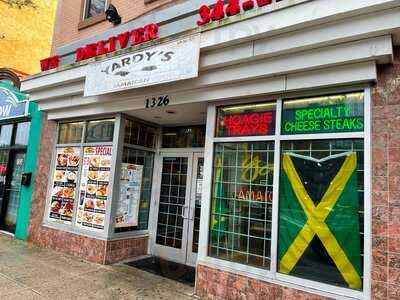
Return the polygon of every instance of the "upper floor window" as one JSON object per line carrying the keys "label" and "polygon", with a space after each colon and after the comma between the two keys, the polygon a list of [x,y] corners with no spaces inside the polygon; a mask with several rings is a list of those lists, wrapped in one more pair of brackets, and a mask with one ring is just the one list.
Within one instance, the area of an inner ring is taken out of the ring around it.
{"label": "upper floor window", "polygon": [[106,8],[106,0],[86,0],[85,2],[85,6],[84,17],[85,19],[99,15],[104,13]]}

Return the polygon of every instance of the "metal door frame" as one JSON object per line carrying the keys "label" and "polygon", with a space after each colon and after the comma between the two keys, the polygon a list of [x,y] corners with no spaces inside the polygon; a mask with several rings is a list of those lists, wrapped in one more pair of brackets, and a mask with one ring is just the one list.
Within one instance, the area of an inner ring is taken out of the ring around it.
{"label": "metal door frame", "polygon": [[[7,228],[5,223],[6,217],[7,212],[9,204],[9,195],[8,191],[10,188],[12,178],[12,174],[15,168],[14,161],[17,154],[22,153],[25,155],[24,160],[24,164],[23,168],[24,168],[26,160],[27,149],[26,148],[22,148],[20,149],[9,149],[7,165],[6,177],[5,179],[3,195],[3,200],[0,217],[0,229],[10,233],[15,234],[15,232],[13,232],[9,231],[9,228]],[[18,196],[21,197],[21,194]],[[17,211],[17,215],[18,217],[18,213]],[[17,226],[17,224],[14,225]],[[21,188],[20,191],[21,193]],[[19,201],[21,200],[20,198]]]}
{"label": "metal door frame", "polygon": [[[157,176],[157,180],[152,182],[157,188],[153,190],[153,204],[152,225],[151,233],[152,237],[151,242],[151,251],[152,255],[170,260],[176,262],[184,264],[186,263],[187,243],[184,241],[187,241],[188,229],[187,231],[189,220],[187,215],[189,210],[185,207],[189,207],[190,195],[190,186],[192,171],[192,153],[183,151],[181,152],[176,152],[162,153],[157,157],[157,161],[155,169],[155,173]],[[159,207],[161,188],[161,176],[163,164],[163,159],[167,157],[182,157],[187,158],[187,165],[185,203],[182,213],[183,217],[183,224],[182,243],[180,249],[156,244],[156,239],[158,220]]]}
{"label": "metal door frame", "polygon": [[[193,205],[192,202],[192,186],[193,182],[192,178],[195,170],[193,165],[194,157],[204,157],[204,148],[175,148],[173,149],[161,149],[160,153],[156,154],[154,161],[153,183],[150,213],[149,220],[149,231],[150,235],[149,244],[149,253],[154,256],[160,257],[168,260],[183,264],[196,265],[197,257],[197,253],[195,258],[191,255],[189,260],[188,246],[191,250],[192,237],[190,237],[190,245],[189,242],[189,227],[193,228],[193,225],[190,225],[189,215],[191,209],[187,209]],[[184,218],[182,242],[182,248],[178,249],[166,246],[156,244],[156,239],[158,219],[159,205],[161,186],[161,175],[163,160],[164,157],[188,157],[188,165],[186,189],[185,204],[186,208],[184,212],[185,218]]]}
{"label": "metal door frame", "polygon": [[[202,158],[204,159],[204,153],[195,152],[192,156],[192,176],[190,185],[191,189],[190,191],[189,214],[188,234],[187,247],[187,251],[186,264],[192,266],[196,266],[197,262],[197,253],[193,253],[192,248],[193,244],[194,230],[194,224],[195,208],[197,181],[197,174],[199,159]],[[200,233],[199,236],[200,239]],[[204,172],[203,175],[204,177]],[[200,231],[200,226],[199,229]]]}

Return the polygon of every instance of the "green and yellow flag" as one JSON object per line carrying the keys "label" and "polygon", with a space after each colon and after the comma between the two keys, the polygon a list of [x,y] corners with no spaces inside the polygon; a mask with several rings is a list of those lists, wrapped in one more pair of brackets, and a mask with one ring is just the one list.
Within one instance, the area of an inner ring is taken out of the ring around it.
{"label": "green and yellow flag", "polygon": [[216,158],[216,167],[214,177],[214,184],[212,208],[211,229],[212,227],[212,238],[213,242],[217,242],[219,236],[220,240],[224,236],[227,229],[228,225],[227,219],[225,215],[228,210],[228,206],[227,201],[224,197],[224,188],[222,180],[222,162],[221,158]]}
{"label": "green and yellow flag", "polygon": [[359,221],[358,210],[357,171],[357,156],[355,152],[351,152],[332,156],[319,160],[308,157],[287,153],[283,155],[282,164],[280,200],[279,235],[279,272],[345,286],[355,289],[362,289],[362,278]]}

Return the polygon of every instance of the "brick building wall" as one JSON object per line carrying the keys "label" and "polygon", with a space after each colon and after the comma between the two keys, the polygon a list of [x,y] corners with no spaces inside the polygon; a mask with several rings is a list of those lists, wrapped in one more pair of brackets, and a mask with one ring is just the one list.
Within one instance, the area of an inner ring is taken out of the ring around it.
{"label": "brick building wall", "polygon": [[373,90],[372,105],[373,124],[372,129],[372,226],[372,259],[372,292],[374,299],[400,299],[400,47],[394,48],[395,60],[393,64],[378,66],[378,81]]}
{"label": "brick building wall", "polygon": [[[115,26],[106,20],[81,29],[77,28],[81,20],[82,1],[86,0],[59,0],[57,11],[56,21],[53,39],[53,54],[56,48],[77,40],[83,39],[105,31]],[[122,18],[122,23],[125,23],[146,14],[185,1],[183,0],[157,0],[153,1],[137,0],[109,0],[113,5],[117,7],[118,12]],[[150,2],[147,4],[144,2]]]}
{"label": "brick building wall", "polygon": [[51,172],[51,162],[56,132],[56,122],[47,120],[47,115],[43,114],[43,120],[42,131],[36,177],[35,178],[35,188],[32,194],[32,199],[31,216],[29,226],[29,233],[28,240],[42,247],[48,248],[82,258],[86,260],[102,264],[108,264],[117,262],[122,260],[147,254],[147,249],[148,237],[124,239],[111,241],[100,240],[50,228],[43,225],[43,219],[46,205],[48,182],[48,177]]}
{"label": "brick building wall", "polygon": [[[378,81],[372,90],[372,190],[372,299],[377,300],[400,300],[400,47],[395,47],[395,59],[393,64],[378,66]],[[326,298],[227,272],[199,265],[197,271],[196,293],[200,296],[207,299],[299,299],[326,299]]]}

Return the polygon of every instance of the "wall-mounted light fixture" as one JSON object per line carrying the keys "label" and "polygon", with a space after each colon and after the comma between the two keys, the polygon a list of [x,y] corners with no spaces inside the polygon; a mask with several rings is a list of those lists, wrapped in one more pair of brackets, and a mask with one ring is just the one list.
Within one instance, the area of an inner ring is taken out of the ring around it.
{"label": "wall-mounted light fixture", "polygon": [[119,15],[117,10],[115,6],[111,4],[110,4],[108,8],[105,13],[106,14],[106,18],[107,20],[115,25],[117,25],[121,23],[121,16]]}

